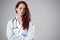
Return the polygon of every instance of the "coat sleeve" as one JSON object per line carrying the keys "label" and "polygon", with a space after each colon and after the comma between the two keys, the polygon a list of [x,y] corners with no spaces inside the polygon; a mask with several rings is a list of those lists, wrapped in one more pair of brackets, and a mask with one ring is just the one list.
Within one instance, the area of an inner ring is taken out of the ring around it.
{"label": "coat sleeve", "polygon": [[21,38],[21,36],[19,34],[18,36],[14,34],[11,28],[12,26],[12,22],[10,20],[7,24],[6,35],[8,40],[20,40]]}
{"label": "coat sleeve", "polygon": [[26,40],[34,40],[34,36],[35,26],[33,22],[34,21],[31,21],[29,26],[28,35],[25,39]]}

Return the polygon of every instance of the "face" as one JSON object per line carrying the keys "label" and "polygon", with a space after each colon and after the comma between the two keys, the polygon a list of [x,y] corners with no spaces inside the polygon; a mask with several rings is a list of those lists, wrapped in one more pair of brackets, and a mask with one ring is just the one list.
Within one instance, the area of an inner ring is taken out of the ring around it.
{"label": "face", "polygon": [[17,9],[16,7],[17,14],[20,16],[24,15],[25,11],[25,4],[21,3],[18,7]]}

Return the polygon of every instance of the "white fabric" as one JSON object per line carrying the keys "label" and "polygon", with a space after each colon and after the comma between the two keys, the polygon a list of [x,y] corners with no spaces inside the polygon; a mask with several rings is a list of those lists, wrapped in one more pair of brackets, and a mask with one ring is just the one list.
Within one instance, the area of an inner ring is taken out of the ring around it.
{"label": "white fabric", "polygon": [[[13,19],[9,20],[7,24],[7,28],[6,32],[7,38],[9,40],[24,40],[22,39],[27,40],[33,40],[34,36],[34,25],[32,19],[29,23],[29,28],[27,32],[27,30],[23,30],[22,24],[18,24],[20,23],[17,21],[16,22],[17,16],[16,19],[15,18],[13,22],[12,21]],[[22,34],[25,33],[28,35],[25,37],[24,37],[20,34]]]}

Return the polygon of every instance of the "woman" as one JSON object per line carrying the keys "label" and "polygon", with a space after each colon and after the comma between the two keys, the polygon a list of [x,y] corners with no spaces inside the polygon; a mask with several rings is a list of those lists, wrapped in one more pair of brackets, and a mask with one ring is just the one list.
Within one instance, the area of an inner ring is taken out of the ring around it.
{"label": "woman", "polygon": [[8,39],[9,40],[34,40],[34,25],[32,20],[31,19],[30,13],[28,7],[27,3],[23,1],[19,1],[16,5],[15,9],[17,14],[16,17],[8,21],[6,34]]}

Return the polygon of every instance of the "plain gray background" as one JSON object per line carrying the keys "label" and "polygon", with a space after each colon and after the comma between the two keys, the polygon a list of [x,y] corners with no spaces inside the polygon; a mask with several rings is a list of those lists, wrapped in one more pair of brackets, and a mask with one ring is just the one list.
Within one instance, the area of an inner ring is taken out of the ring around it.
{"label": "plain gray background", "polygon": [[[60,40],[60,0],[25,0],[28,4],[31,14],[33,21],[34,19],[35,27],[35,37],[34,35],[35,39],[36,40]],[[15,17],[16,13],[15,12],[15,7],[16,3],[20,0],[0,0],[0,40],[7,40],[6,35],[6,25],[8,21],[9,20],[14,17]]]}

